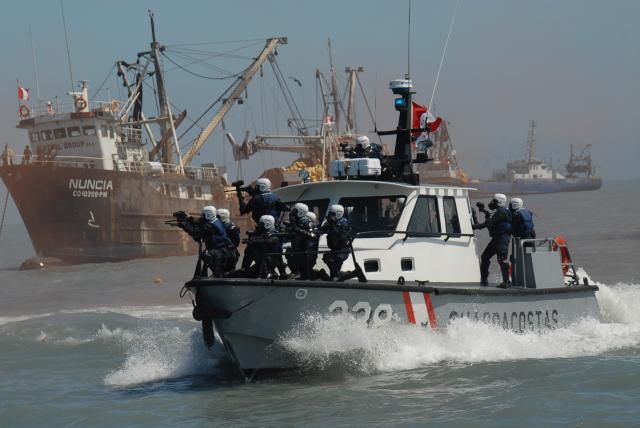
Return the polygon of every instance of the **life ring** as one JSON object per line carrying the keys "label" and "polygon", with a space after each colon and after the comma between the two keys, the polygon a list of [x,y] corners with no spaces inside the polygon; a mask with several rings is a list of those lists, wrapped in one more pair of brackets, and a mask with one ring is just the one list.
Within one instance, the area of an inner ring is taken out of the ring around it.
{"label": "life ring", "polygon": [[112,100],[110,108],[112,113],[116,113],[119,109],[119,101],[115,100]]}
{"label": "life ring", "polygon": [[29,117],[30,113],[30,109],[28,105],[21,105],[19,108],[19,113],[22,118],[26,118]]}
{"label": "life ring", "polygon": [[87,107],[87,103],[85,99],[82,97],[78,97],[75,101],[75,106],[77,110],[83,110]]}

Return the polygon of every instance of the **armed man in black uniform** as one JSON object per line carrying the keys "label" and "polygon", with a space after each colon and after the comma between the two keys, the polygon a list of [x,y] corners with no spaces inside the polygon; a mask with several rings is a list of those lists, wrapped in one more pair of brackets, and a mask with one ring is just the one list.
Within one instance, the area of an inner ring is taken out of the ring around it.
{"label": "armed man in black uniform", "polygon": [[198,243],[203,242],[205,246],[205,250],[200,252],[200,258],[205,264],[197,275],[202,276],[207,276],[207,269],[211,269],[214,276],[222,276],[225,272],[225,260],[227,260],[229,248],[232,244],[227,236],[223,225],[218,219],[216,215],[216,208],[213,206],[203,206],[201,217],[197,220],[189,216],[183,211],[179,211],[173,214],[177,221],[175,225],[181,228],[191,236]]}
{"label": "armed man in black uniform", "polygon": [[[237,185],[236,191],[239,201],[239,208],[241,214],[251,213],[252,219],[258,224],[261,217],[265,215],[269,215],[276,219],[279,217],[279,206],[281,203],[279,197],[271,192],[271,181],[267,178],[262,177],[257,180],[254,188],[250,190],[251,198],[249,202],[245,202],[242,193],[242,189]],[[260,247],[253,245],[250,240],[245,249],[241,269],[246,272],[257,257],[256,251],[258,251]]]}
{"label": "armed man in black uniform", "polygon": [[228,209],[222,208],[217,210],[217,216],[223,225],[226,233],[232,245],[229,248],[228,257],[225,263],[225,271],[230,272],[236,269],[236,265],[240,255],[238,248],[240,244],[240,228],[230,220],[230,213]]}
{"label": "armed man in black uniform", "polygon": [[352,148],[344,147],[343,151],[345,158],[374,158],[378,159],[382,162],[384,160],[384,156],[383,149],[381,145],[375,143],[371,143],[367,136],[358,136],[355,143],[355,147]]}
{"label": "armed man in black uniform", "polygon": [[[323,260],[330,270],[329,276],[329,280],[337,279],[347,279],[343,273],[341,276],[341,268],[345,260],[349,257],[351,241],[352,238],[351,233],[352,228],[350,220],[345,215],[345,210],[343,206],[339,204],[330,205],[325,223],[321,227],[321,233],[327,234],[327,245],[331,251],[323,255]],[[353,276],[348,272],[349,277]]]}
{"label": "armed man in black uniform", "polygon": [[264,215],[259,218],[258,225],[255,230],[248,232],[247,247],[252,246],[256,249],[256,256],[247,270],[249,276],[255,278],[278,278],[276,269],[283,269],[282,252],[282,244],[275,225],[275,220],[273,216],[269,215]]}
{"label": "armed man in black uniform", "polygon": [[307,215],[309,210],[307,205],[299,202],[295,204],[289,215],[289,221],[286,225],[286,232],[291,242],[291,249],[292,255],[288,257],[290,269],[295,273],[299,275],[299,279],[307,280],[312,279],[313,273],[313,269],[317,255],[313,254],[316,237],[313,231],[313,226]]}
{"label": "armed man in black uniform", "polygon": [[510,209],[512,216],[512,234],[514,238],[527,239],[535,239],[536,235],[533,220],[533,213],[525,207],[521,198],[512,198],[510,202]]}
{"label": "armed man in black uniform", "polygon": [[507,197],[503,194],[495,194],[493,199],[488,205],[489,209],[495,212],[491,213],[486,211],[483,204],[479,203],[477,205],[480,211],[485,214],[485,222],[473,225],[473,230],[487,228],[490,234],[491,240],[481,255],[481,264],[480,269],[482,285],[488,285],[489,267],[491,258],[496,254],[502,277],[503,282],[497,286],[500,288],[510,288],[508,254],[511,237],[512,219],[511,213],[507,207]]}

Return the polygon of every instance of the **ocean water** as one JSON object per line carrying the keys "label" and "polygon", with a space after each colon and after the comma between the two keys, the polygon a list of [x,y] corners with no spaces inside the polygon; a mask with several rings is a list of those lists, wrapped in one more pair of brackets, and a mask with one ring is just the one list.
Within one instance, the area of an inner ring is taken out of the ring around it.
{"label": "ocean water", "polygon": [[303,365],[303,370],[276,376],[258,376],[247,381],[240,379],[219,345],[208,351],[202,343],[199,325],[191,319],[191,304],[177,296],[183,282],[192,274],[193,262],[191,257],[63,267],[40,272],[16,270],[20,262],[33,254],[23,226],[6,226],[0,237],[0,427],[82,426],[173,426],[488,426],[640,426],[640,223],[635,218],[640,205],[640,182],[606,183],[601,191],[525,197],[525,202],[535,213],[539,236],[565,235],[580,272],[602,287],[597,294],[603,321],[585,319],[572,326],[541,335],[534,333],[516,334],[496,327],[459,320],[446,331],[437,333],[414,326],[389,324],[379,329],[367,329],[347,318],[332,318],[309,313],[281,342]]}

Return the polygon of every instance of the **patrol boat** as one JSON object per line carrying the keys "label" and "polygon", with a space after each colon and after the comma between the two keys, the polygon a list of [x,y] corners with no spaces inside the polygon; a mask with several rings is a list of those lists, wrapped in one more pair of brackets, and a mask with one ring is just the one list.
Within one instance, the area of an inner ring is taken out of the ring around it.
{"label": "patrol boat", "polygon": [[[392,81],[390,87],[398,97],[394,103],[400,114],[397,130],[380,132],[384,135],[396,135],[395,152],[381,163],[379,159],[334,159],[331,169],[334,180],[299,184],[278,189],[274,192],[287,204],[303,202],[322,220],[331,204],[353,207],[350,218],[355,236],[351,249],[351,256],[341,270],[360,270],[359,278],[342,282],[239,278],[195,278],[185,284],[184,292],[192,294],[194,305],[193,317],[202,323],[205,344],[212,347],[216,331],[232,358],[242,370],[297,368],[300,362],[280,345],[279,339],[296,328],[304,313],[349,314],[372,328],[380,328],[389,323],[415,324],[417,328],[444,330],[453,319],[467,318],[500,326],[508,330],[542,332],[571,324],[584,317],[599,318],[599,309],[595,296],[596,286],[581,284],[565,247],[552,238],[519,240],[515,244],[511,289],[481,285],[476,241],[472,229],[472,213],[468,188],[421,184],[412,164],[426,161],[426,147],[420,147],[414,160],[411,145],[411,110],[412,84],[407,75],[404,79]],[[326,236],[321,236],[318,252],[327,252]]]}

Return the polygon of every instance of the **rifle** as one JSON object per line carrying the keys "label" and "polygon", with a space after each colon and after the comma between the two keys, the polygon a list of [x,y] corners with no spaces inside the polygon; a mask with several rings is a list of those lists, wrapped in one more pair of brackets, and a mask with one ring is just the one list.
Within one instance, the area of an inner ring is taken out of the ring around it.
{"label": "rifle", "polygon": [[236,195],[237,193],[240,198],[242,194],[242,192],[245,192],[251,195],[255,194],[255,188],[249,185],[250,186],[243,186],[245,181],[241,180],[237,180],[239,181],[232,182],[231,185],[235,188],[233,189],[226,189],[225,192],[236,192]]}
{"label": "rifle", "polygon": [[355,271],[354,271],[357,277],[359,282],[368,282],[368,281],[361,267],[357,261],[355,256],[355,252],[353,246],[353,240],[356,238],[351,238],[349,242],[349,247],[353,262],[354,263]]}
{"label": "rifle", "polygon": [[171,226],[176,227],[180,227],[181,224],[187,222],[187,223],[191,223],[195,222],[195,219],[191,216],[190,216],[184,211],[178,211],[173,213],[173,215],[174,219],[165,221],[164,223]]}

